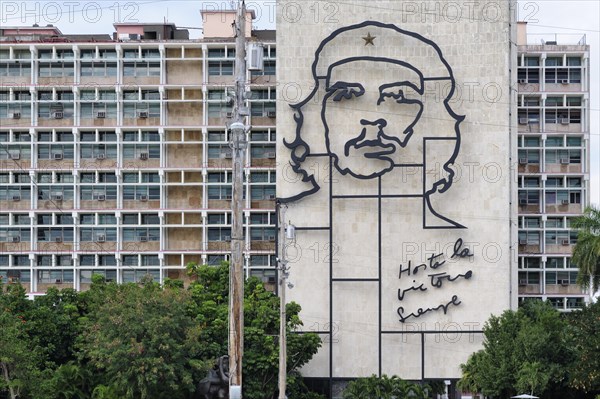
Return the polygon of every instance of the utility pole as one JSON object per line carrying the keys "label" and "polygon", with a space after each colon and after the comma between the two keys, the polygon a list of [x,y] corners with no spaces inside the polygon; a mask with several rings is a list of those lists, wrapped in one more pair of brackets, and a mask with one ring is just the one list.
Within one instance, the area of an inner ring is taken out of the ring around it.
{"label": "utility pole", "polygon": [[240,399],[242,395],[242,378],[243,336],[244,316],[243,312],[244,290],[243,249],[244,244],[243,225],[243,179],[245,160],[245,153],[247,146],[243,108],[245,108],[244,97],[246,82],[246,14],[245,1],[241,0],[238,7],[235,25],[236,45],[236,71],[234,115],[230,128],[231,132],[230,143],[232,150],[233,174],[232,203],[232,223],[231,248],[232,252],[230,265],[229,278],[229,360],[230,368],[229,399]]}
{"label": "utility pole", "polygon": [[285,258],[285,246],[286,236],[285,215],[287,208],[284,204],[283,208],[278,200],[277,204],[279,217],[279,246],[278,250],[279,256],[278,263],[279,285],[280,307],[280,325],[279,348],[279,394],[278,399],[287,399],[286,392],[287,359],[286,332],[286,281],[288,276],[287,265]]}

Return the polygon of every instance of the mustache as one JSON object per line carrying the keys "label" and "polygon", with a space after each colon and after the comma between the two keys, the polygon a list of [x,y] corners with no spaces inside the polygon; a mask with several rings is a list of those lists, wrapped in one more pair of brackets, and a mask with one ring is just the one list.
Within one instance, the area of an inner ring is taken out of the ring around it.
{"label": "mustache", "polygon": [[[345,156],[349,156],[350,152],[352,148],[357,150],[370,147],[376,149],[381,149],[381,151],[364,154],[366,158],[375,158],[382,155],[388,155],[394,153],[396,150],[396,146],[394,142],[403,147],[405,147],[412,133],[412,129],[404,132],[405,137],[405,141],[400,141],[397,137],[389,136],[384,133],[382,128],[380,128],[376,139],[372,139],[366,140],[367,127],[365,127],[358,136],[347,141],[344,146],[344,150]],[[382,139],[390,140],[385,143]]]}

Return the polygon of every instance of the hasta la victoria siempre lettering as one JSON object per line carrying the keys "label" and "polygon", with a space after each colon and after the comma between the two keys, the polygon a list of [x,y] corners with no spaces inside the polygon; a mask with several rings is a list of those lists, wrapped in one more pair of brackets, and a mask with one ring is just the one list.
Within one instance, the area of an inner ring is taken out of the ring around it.
{"label": "hasta la victoria siempre lettering", "polygon": [[[404,307],[400,306],[397,310],[399,317],[399,321],[403,323],[410,317],[417,318],[429,312],[442,310],[446,314],[450,306],[457,306],[462,304],[457,295],[453,295],[449,302],[436,306],[424,308],[418,308],[417,311],[407,314]],[[439,253],[426,258],[429,262],[412,267],[412,261],[409,261],[407,269],[400,266],[398,278],[401,280],[404,273],[408,276],[417,275],[420,270],[425,270],[429,268],[435,270],[444,265],[447,261],[440,258],[445,254]],[[445,272],[440,273],[426,274],[430,279],[429,284],[435,288],[442,288],[444,280],[453,282],[461,278],[469,280],[474,273],[470,270],[463,274],[459,274],[454,277]],[[453,253],[450,259],[460,259],[474,257],[468,248],[463,248],[463,241],[460,237],[455,243],[453,249]],[[411,291],[423,292],[428,290],[424,282],[416,286],[417,280],[412,280],[414,285],[406,289],[398,288],[398,300],[402,301],[407,293]]]}

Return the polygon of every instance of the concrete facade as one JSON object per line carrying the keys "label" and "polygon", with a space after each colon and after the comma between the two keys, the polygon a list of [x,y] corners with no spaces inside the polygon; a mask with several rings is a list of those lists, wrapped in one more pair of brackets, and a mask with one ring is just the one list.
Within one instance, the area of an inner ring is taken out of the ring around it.
{"label": "concrete facade", "polygon": [[[0,31],[0,283],[22,282],[30,293],[44,293],[48,287],[88,289],[92,273],[104,274],[108,279],[120,282],[138,281],[147,273],[162,283],[166,277],[186,279],[185,268],[188,262],[218,264],[229,257],[231,220],[231,161],[229,151],[227,92],[233,89],[235,43],[218,12],[204,14],[205,30],[203,39],[189,40],[188,33],[172,24],[115,24],[115,34],[66,37],[55,27],[3,27]],[[248,133],[249,146],[247,155],[244,216],[246,274],[261,278],[271,289],[274,272],[275,199],[275,115],[268,115],[266,109],[275,109],[275,75],[276,49],[274,40],[263,40],[269,73],[248,73],[248,90],[256,93],[246,104],[254,112],[245,121],[254,127]],[[255,32],[248,31],[249,42],[258,40]],[[223,17],[228,21],[234,14],[227,12]],[[253,15],[248,13],[248,29]]]}
{"label": "concrete facade", "polygon": [[303,329],[320,333],[324,346],[303,371],[305,376],[341,381],[351,378],[387,374],[407,379],[460,378],[459,365],[482,344],[481,328],[490,315],[516,306],[512,223],[516,220],[514,172],[511,167],[516,133],[511,88],[515,49],[510,43],[512,32],[508,3],[500,4],[502,16],[495,21],[463,19],[457,21],[441,18],[435,23],[423,23],[423,15],[402,11],[399,1],[355,2],[338,6],[334,17],[316,22],[312,5],[281,0],[278,24],[278,81],[281,92],[278,103],[278,195],[288,208],[285,220],[297,226],[296,240],[285,244],[293,287],[287,298],[302,304]]}

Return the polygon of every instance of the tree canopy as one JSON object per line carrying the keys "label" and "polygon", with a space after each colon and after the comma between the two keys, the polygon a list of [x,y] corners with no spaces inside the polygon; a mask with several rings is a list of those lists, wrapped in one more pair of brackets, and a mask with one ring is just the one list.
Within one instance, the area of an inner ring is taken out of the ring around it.
{"label": "tree canopy", "polygon": [[[90,290],[80,293],[70,290],[49,290],[47,295],[29,301],[20,285],[10,285],[6,291],[0,291],[0,394],[5,391],[11,399],[59,399],[196,398],[198,385],[217,358],[227,353],[228,291],[228,264],[217,267],[193,265],[193,273],[198,278],[186,290],[180,282],[168,281],[162,286],[148,278],[140,284],[106,283],[101,276],[94,275]],[[259,279],[248,279],[245,289],[245,316],[244,399],[269,399],[277,397],[279,298],[265,289]],[[290,389],[300,399],[318,399],[322,397],[308,392],[297,370],[309,361],[322,344],[315,334],[288,334]],[[301,325],[299,304],[289,303],[287,325],[290,331]]]}
{"label": "tree canopy", "polygon": [[[588,362],[588,358],[598,354],[599,349],[597,340],[588,345],[584,337],[591,335],[594,328],[598,331],[598,321],[590,323],[585,313],[575,312],[565,315],[560,313],[548,303],[536,300],[526,302],[516,311],[507,310],[501,316],[491,316],[484,326],[484,348],[470,356],[466,364],[461,365],[462,377],[458,386],[465,391],[481,393],[492,398],[504,398],[524,393],[531,394],[548,399],[593,398],[593,388],[598,389],[598,379],[595,375],[599,371],[597,358]],[[600,305],[594,304],[594,310]]]}

